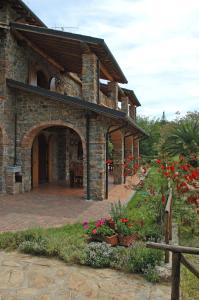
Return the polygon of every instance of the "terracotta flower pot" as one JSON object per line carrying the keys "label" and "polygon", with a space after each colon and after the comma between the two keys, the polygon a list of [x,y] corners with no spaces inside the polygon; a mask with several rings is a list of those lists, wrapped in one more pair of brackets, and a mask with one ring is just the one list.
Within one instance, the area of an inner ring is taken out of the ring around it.
{"label": "terracotta flower pot", "polygon": [[119,240],[119,245],[123,246],[128,247],[133,244],[136,240],[137,239],[137,235],[133,234],[135,235],[123,236],[125,235],[120,235],[118,236]]}
{"label": "terracotta flower pot", "polygon": [[116,246],[118,243],[118,235],[116,234],[112,236],[106,236],[104,237],[104,241],[112,246]]}

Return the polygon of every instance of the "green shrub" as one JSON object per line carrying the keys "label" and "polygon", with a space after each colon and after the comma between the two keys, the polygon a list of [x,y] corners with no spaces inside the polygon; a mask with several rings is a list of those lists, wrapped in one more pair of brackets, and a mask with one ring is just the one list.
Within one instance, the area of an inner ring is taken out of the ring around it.
{"label": "green shrub", "polygon": [[153,224],[151,225],[145,226],[142,228],[141,229],[139,233],[140,238],[145,241],[152,241],[157,242],[161,241],[162,237],[162,234],[160,226],[155,225],[157,224]]}
{"label": "green shrub", "polygon": [[114,250],[113,251],[110,262],[110,267],[119,270],[123,270],[124,272],[127,268],[128,260],[128,253],[129,249],[124,247],[116,247],[112,249]]}
{"label": "green shrub", "polygon": [[41,239],[39,240],[25,241],[20,244],[18,250],[19,248],[19,251],[29,254],[38,255],[46,255],[48,254],[46,250],[47,240],[45,239]]}
{"label": "green shrub", "polygon": [[144,275],[145,279],[149,281],[149,282],[156,283],[160,281],[160,277],[159,277],[158,273],[155,268],[150,267],[148,268],[144,271]]}
{"label": "green shrub", "polygon": [[86,248],[85,249],[85,259],[84,264],[97,268],[108,267],[110,266],[110,262],[113,252],[113,248],[109,245],[104,242],[101,243],[93,242],[89,244],[88,244]]}
{"label": "green shrub", "polygon": [[147,269],[155,267],[155,265],[156,265],[160,264],[163,257],[163,252],[159,250],[150,249],[146,248],[143,244],[139,243],[132,248],[131,248],[129,252],[128,265],[128,270],[132,272],[139,273],[144,273]]}

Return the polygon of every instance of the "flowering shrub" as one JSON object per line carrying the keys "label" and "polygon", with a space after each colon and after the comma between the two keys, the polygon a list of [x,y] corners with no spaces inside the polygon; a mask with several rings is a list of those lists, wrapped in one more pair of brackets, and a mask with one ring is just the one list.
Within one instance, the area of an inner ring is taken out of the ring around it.
{"label": "flowering shrub", "polygon": [[111,236],[115,234],[115,231],[109,227],[106,223],[107,222],[106,219],[100,219],[94,223],[89,223],[86,221],[83,222],[83,227],[87,235],[88,234],[90,236],[103,236],[101,237],[107,236]]}
{"label": "flowering shrub", "polygon": [[89,244],[88,244],[86,248],[85,249],[85,264],[93,267],[100,268],[106,267],[110,266],[110,262],[113,252],[113,248],[109,245],[104,242],[100,243],[97,243],[93,242]]}
{"label": "flowering shrub", "polygon": [[[190,157],[192,158],[185,159],[185,157],[181,156],[180,156],[178,161],[176,161],[166,164],[159,159],[155,161],[159,165],[159,169],[162,174],[163,177],[165,177],[170,180],[171,183],[177,198],[181,197],[186,198],[187,203],[191,204],[195,204],[197,207],[197,204],[199,200],[199,190],[198,186],[199,176],[199,169],[194,167],[190,162],[196,162],[197,158],[194,156]],[[165,202],[165,199],[162,199],[163,202]]]}
{"label": "flowering shrub", "polygon": [[122,205],[121,202],[122,201],[117,201],[119,202],[111,203],[110,215],[112,218],[114,222],[116,222],[122,218],[127,218],[127,207],[126,205]]}
{"label": "flowering shrub", "polygon": [[163,252],[159,250],[150,249],[146,248],[144,244],[140,243],[137,243],[136,246],[130,249],[129,254],[128,265],[129,271],[139,273],[145,273],[147,269],[149,269],[153,268],[161,263],[163,256]]}
{"label": "flowering shrub", "polygon": [[116,230],[118,234],[126,236],[132,235],[135,231],[134,226],[133,228],[133,224],[130,224],[128,219],[127,218],[123,218],[119,220],[118,220],[116,224]]}
{"label": "flowering shrub", "polygon": [[[131,156],[128,156],[124,162],[123,166],[124,170],[124,176],[131,176],[137,172],[139,168],[140,164],[138,163],[137,162],[136,158],[134,156],[130,155]],[[138,160],[141,160],[141,158],[139,155]]]}

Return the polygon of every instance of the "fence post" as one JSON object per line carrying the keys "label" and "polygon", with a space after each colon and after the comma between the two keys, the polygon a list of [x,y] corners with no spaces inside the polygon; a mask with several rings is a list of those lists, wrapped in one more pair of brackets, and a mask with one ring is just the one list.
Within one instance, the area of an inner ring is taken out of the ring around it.
{"label": "fence post", "polygon": [[[165,215],[165,243],[168,244],[169,244],[169,214],[166,210]],[[169,251],[167,250],[165,250],[165,263],[169,263]]]}
{"label": "fence post", "polygon": [[171,300],[179,300],[180,298],[180,267],[181,257],[181,253],[175,252],[173,252],[172,255],[172,279],[171,296]]}

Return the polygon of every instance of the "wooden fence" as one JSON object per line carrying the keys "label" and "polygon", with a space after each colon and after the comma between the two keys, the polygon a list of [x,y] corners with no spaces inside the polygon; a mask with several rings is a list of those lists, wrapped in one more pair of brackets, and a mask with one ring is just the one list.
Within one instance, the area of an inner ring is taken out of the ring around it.
{"label": "wooden fence", "polygon": [[172,267],[171,288],[171,300],[179,300],[180,298],[180,265],[181,263],[187,268],[198,278],[199,278],[199,270],[196,269],[187,259],[183,254],[183,253],[199,255],[199,248],[187,247],[172,245],[160,244],[162,243],[147,242],[146,246],[149,248],[153,248],[172,252]]}
{"label": "wooden fence", "polygon": [[[169,194],[167,202],[165,208],[164,226],[165,238],[165,243],[168,244],[169,244],[169,241],[172,240],[172,204],[173,200],[172,193],[172,189],[169,184]],[[169,261],[169,251],[166,250],[165,253],[165,263],[168,263]]]}

